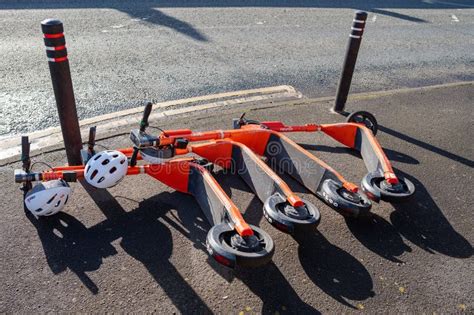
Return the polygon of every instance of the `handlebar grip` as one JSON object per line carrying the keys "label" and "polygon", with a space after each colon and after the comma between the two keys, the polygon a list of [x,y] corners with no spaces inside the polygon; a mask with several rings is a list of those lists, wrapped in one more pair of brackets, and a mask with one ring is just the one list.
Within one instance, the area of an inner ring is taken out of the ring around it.
{"label": "handlebar grip", "polygon": [[92,126],[94,127],[90,127],[89,132],[89,137],[88,144],[93,147],[95,144],[96,130],[96,126]]}
{"label": "handlebar grip", "polygon": [[144,110],[143,117],[140,123],[140,131],[144,132],[147,126],[149,125],[148,120],[149,117],[152,110],[152,103],[150,102],[148,103],[147,103]]}
{"label": "handlebar grip", "polygon": [[22,136],[21,140],[22,150],[22,160],[23,158],[27,158],[29,157],[30,149],[29,137],[27,136]]}
{"label": "handlebar grip", "polygon": [[22,136],[21,141],[21,147],[22,149],[21,154],[21,159],[23,163],[23,168],[26,170],[24,171],[29,171],[30,165],[31,164],[30,159],[30,146],[29,137],[27,136]]}
{"label": "handlebar grip", "polygon": [[[29,137],[27,136],[22,136],[21,143],[22,152],[21,150],[22,169],[20,172],[26,174],[30,172],[31,163],[30,154],[30,146]],[[32,185],[31,181],[28,181],[23,183],[23,185],[22,189],[25,197],[28,191],[32,189]],[[15,181],[17,178],[16,174],[17,175],[15,170]],[[25,205],[25,209],[26,211],[26,207]]]}

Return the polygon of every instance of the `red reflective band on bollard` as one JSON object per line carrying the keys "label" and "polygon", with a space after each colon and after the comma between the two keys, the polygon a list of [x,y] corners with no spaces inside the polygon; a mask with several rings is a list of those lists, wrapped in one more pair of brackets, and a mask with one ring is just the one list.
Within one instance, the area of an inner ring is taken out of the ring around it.
{"label": "red reflective band on bollard", "polygon": [[64,33],[52,34],[46,34],[45,32],[44,37],[45,38],[59,38],[64,37]]}
{"label": "red reflective band on bollard", "polygon": [[53,51],[57,51],[66,49],[66,46],[64,45],[60,46],[46,46],[46,50]]}
{"label": "red reflective band on bollard", "polygon": [[47,58],[49,62],[63,62],[68,60],[67,56],[63,57],[57,58]]}

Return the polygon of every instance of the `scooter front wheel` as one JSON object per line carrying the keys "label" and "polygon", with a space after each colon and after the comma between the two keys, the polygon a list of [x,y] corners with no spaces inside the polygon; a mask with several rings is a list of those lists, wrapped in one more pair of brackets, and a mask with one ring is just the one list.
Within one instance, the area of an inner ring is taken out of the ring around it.
{"label": "scooter front wheel", "polygon": [[256,226],[250,225],[254,234],[250,236],[243,236],[239,235],[232,226],[227,223],[223,222],[212,227],[208,233],[206,243],[209,254],[218,262],[228,267],[233,268],[237,266],[241,267],[254,268],[264,265],[271,261],[274,253],[274,243],[270,236],[264,231]]}
{"label": "scooter front wheel", "polygon": [[413,183],[409,180],[405,178],[398,178],[399,182],[396,184],[391,184],[386,181],[384,177],[369,173],[363,179],[361,183],[362,188],[370,198],[376,201],[382,200],[387,202],[391,202],[395,203],[404,201],[408,199],[413,195],[415,191],[415,187]]}
{"label": "scooter front wheel", "polygon": [[278,193],[276,193],[267,199],[264,204],[263,211],[264,215],[268,222],[281,231],[290,234],[294,234],[300,232],[315,232],[320,220],[320,213],[316,206],[303,199],[304,205],[297,207],[290,205],[289,202]]}
{"label": "scooter front wheel", "polygon": [[372,204],[365,194],[359,192],[355,193],[349,191],[342,186],[342,184],[331,179],[328,179],[323,182],[321,190],[318,194],[328,205],[345,217],[353,217],[353,218],[369,216]]}

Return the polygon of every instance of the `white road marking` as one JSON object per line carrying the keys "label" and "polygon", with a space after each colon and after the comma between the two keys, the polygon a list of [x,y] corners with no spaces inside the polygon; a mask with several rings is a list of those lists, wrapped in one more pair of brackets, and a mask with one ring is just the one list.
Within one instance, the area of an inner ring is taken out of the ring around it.
{"label": "white road marking", "polygon": [[119,25],[115,25],[111,26],[112,28],[116,29],[124,27],[124,25],[120,24]]}
{"label": "white road marking", "polygon": [[264,21],[260,21],[256,23],[258,25],[262,25],[266,22]]}
{"label": "white road marking", "polygon": [[377,16],[374,14],[372,17],[371,22],[376,22]]}
{"label": "white road marking", "polygon": [[455,22],[459,22],[459,20],[454,14],[452,15],[451,16],[452,20]]}

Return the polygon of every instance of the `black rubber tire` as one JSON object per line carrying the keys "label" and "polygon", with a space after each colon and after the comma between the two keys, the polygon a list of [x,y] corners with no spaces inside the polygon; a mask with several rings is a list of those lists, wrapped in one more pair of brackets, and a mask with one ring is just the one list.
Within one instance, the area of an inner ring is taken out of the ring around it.
{"label": "black rubber tire", "polygon": [[383,176],[380,178],[373,178],[370,183],[373,189],[379,193],[381,200],[388,202],[394,203],[406,201],[408,199],[413,195],[415,191],[415,187],[413,183],[409,180],[405,178],[398,178],[401,186],[401,190],[396,192],[390,191],[384,189],[382,183],[384,180]]}
{"label": "black rubber tire", "polygon": [[[342,187],[342,184],[331,179],[328,179],[323,182],[321,192],[318,192],[318,196],[320,196],[322,200],[332,208],[342,215],[346,217],[352,217],[354,218],[366,216],[370,216],[370,211],[372,204],[365,194],[359,192],[355,194],[349,192]],[[361,200],[355,202],[343,196],[344,193],[354,195]]]}
{"label": "black rubber tire", "polygon": [[363,123],[367,128],[371,130],[374,136],[377,134],[378,128],[378,123],[376,119],[370,112],[364,111],[357,111],[352,113],[348,116],[346,120],[347,122],[358,123]]}
{"label": "black rubber tire", "polygon": [[279,194],[275,194],[266,200],[263,207],[264,215],[268,222],[279,230],[289,234],[294,234],[300,232],[314,232],[319,224],[321,218],[319,209],[313,204],[305,200],[302,201],[305,203],[306,210],[308,213],[308,217],[300,219],[289,216],[281,209],[285,206],[289,206],[288,202]]}
{"label": "black rubber tire", "polygon": [[258,250],[250,252],[237,249],[231,245],[231,237],[236,236],[237,232],[227,223],[220,223],[220,224],[213,226],[208,233],[207,240],[207,248],[209,253],[214,257],[216,253],[233,262],[232,265],[228,265],[228,267],[234,267],[236,266],[248,268],[255,268],[266,264],[270,262],[274,253],[274,243],[269,234],[256,226],[250,225],[261,246],[259,246]]}

